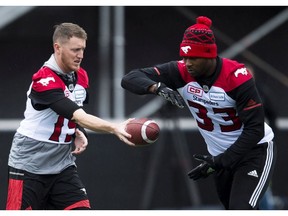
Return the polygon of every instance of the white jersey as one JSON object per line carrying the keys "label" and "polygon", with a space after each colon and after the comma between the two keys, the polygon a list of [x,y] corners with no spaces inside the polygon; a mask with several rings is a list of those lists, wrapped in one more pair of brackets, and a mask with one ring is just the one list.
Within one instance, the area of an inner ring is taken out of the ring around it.
{"label": "white jersey", "polygon": [[[220,87],[214,86],[211,87],[208,93],[204,92],[197,82],[190,82],[183,88],[179,91],[183,98],[188,102],[187,104],[191,113],[198,124],[198,128],[201,134],[205,140],[209,153],[214,156],[224,152],[228,148],[235,142],[242,133],[243,125],[236,119],[237,113],[235,109],[236,103],[232,98],[227,95],[224,89]],[[267,142],[273,139],[273,133],[270,127],[265,123],[265,135],[259,143]]]}
{"label": "white jersey", "polygon": [[88,79],[85,71],[80,69],[77,73],[78,77],[78,81],[72,91],[68,89],[68,88],[58,75],[53,72],[50,68],[44,66],[40,71],[36,73],[33,77],[32,83],[27,93],[26,109],[24,113],[25,119],[21,121],[20,126],[17,130],[17,132],[34,139],[40,141],[62,144],[69,144],[72,140],[72,136],[75,132],[76,124],[73,122],[59,115],[51,109],[47,108],[42,110],[37,110],[33,108],[31,101],[29,97],[32,89],[37,92],[51,91],[60,89],[63,91],[63,95],[76,103],[81,107],[86,98],[86,91],[85,89],[88,85]]}
{"label": "white jersey", "polygon": [[72,72],[67,76],[69,78],[73,75],[72,79],[68,79],[62,76],[53,55],[50,58],[38,72],[33,75],[31,84],[27,92],[26,110],[24,111],[25,119],[21,121],[20,126],[14,136],[8,160],[8,165],[17,169],[25,170],[32,173],[39,174],[56,174],[70,166],[75,166],[76,157],[71,154],[72,146],[72,136],[75,132],[76,124],[70,120],[54,112],[49,106],[55,102],[63,99],[68,98],[79,106],[82,106],[87,96],[86,89],[88,89],[88,77],[86,71],[81,68],[76,72]]}
{"label": "white jersey", "polygon": [[[178,90],[184,99],[191,113],[197,122],[199,131],[205,140],[208,150],[211,155],[216,156],[228,149],[238,138],[241,134],[243,130],[243,125],[240,120],[236,108],[236,101],[226,93],[229,92],[236,88],[251,78],[251,74],[247,72],[245,68],[242,68],[234,62],[233,63],[227,62],[224,59],[225,66],[217,79],[210,88],[209,91],[205,91],[196,80],[190,77],[186,79],[188,81],[186,85]],[[272,129],[265,123],[264,127],[265,131],[264,136],[259,142],[258,144],[267,142],[272,140],[274,136]],[[185,68],[185,66],[181,61],[177,66]],[[231,69],[234,67],[239,67],[239,69]]]}

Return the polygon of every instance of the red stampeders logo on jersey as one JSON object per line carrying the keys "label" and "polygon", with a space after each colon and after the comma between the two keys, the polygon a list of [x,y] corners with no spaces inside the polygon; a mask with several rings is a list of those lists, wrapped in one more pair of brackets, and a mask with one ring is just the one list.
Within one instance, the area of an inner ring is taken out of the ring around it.
{"label": "red stampeders logo on jersey", "polygon": [[191,85],[188,85],[187,92],[188,90],[188,94],[189,93],[202,97],[203,93],[203,90],[200,88],[195,87]]}
{"label": "red stampeders logo on jersey", "polygon": [[48,78],[43,78],[36,82],[39,83],[40,83],[44,86],[48,86],[49,82],[51,81],[55,82],[55,81],[54,77],[46,77]]}
{"label": "red stampeders logo on jersey", "polygon": [[239,74],[246,75],[248,75],[248,73],[246,69],[247,68],[243,68],[236,70],[234,73],[235,77],[238,77]]}

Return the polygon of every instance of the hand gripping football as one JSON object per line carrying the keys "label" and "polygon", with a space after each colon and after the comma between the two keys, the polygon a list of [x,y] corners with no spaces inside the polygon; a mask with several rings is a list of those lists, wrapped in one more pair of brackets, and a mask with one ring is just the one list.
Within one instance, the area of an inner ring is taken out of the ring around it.
{"label": "hand gripping football", "polygon": [[135,144],[137,146],[143,146],[151,144],[157,141],[158,137],[159,137],[160,129],[157,123],[153,120],[146,118],[139,118],[133,120],[127,124],[126,129],[127,132],[133,136],[129,139],[129,140]]}

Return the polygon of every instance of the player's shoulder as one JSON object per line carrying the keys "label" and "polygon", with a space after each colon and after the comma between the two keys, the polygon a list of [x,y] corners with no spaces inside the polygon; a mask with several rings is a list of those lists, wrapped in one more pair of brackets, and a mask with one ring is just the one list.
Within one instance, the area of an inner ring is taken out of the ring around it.
{"label": "player's shoulder", "polygon": [[88,78],[88,75],[86,70],[81,67],[80,68],[78,71],[78,74],[82,76],[84,76]]}
{"label": "player's shoulder", "polygon": [[224,75],[226,81],[229,85],[229,89],[231,90],[237,87],[251,79],[252,79],[252,76],[246,68],[245,65],[234,60],[223,58],[222,59],[222,68],[221,72],[223,76]]}
{"label": "player's shoulder", "polygon": [[33,73],[32,80],[33,83],[32,88],[35,90],[40,92],[43,91],[54,89],[63,88],[65,85],[61,80],[50,68],[46,67],[41,67],[34,75]]}
{"label": "player's shoulder", "polygon": [[222,60],[222,69],[224,69],[226,71],[231,73],[237,70],[237,69],[245,67],[245,65],[236,61],[236,60],[229,59],[225,58],[221,58]]}
{"label": "player's shoulder", "polygon": [[178,69],[181,71],[185,70],[186,66],[184,62],[184,60],[178,60],[177,63]]}
{"label": "player's shoulder", "polygon": [[77,72],[78,80],[78,84],[79,84],[85,88],[88,88],[89,86],[89,78],[87,73],[86,70],[80,67],[80,68]]}
{"label": "player's shoulder", "polygon": [[82,68],[80,68],[77,72],[78,79],[77,83],[85,88],[88,88],[89,86],[89,80],[87,72]]}
{"label": "player's shoulder", "polygon": [[41,67],[37,72],[33,74],[32,79],[34,81],[44,78],[53,77],[57,76],[56,75],[49,67]]}

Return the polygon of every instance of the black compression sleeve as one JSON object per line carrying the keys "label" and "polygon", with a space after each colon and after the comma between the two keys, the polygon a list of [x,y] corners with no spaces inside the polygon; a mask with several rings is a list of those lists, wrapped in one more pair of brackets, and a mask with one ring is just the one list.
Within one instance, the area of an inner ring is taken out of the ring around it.
{"label": "black compression sleeve", "polygon": [[153,81],[147,74],[154,73],[152,72],[156,73],[152,67],[150,68],[140,69],[136,69],[131,71],[122,78],[121,84],[122,88],[123,88],[132,92],[136,94],[142,95],[145,94],[152,94],[148,90],[149,87],[154,84],[158,82],[157,81]]}
{"label": "black compression sleeve", "polygon": [[136,94],[142,95],[143,94],[152,94],[147,90],[150,86],[156,83],[161,82],[165,84],[169,87],[175,90],[180,87],[184,86],[185,84],[180,75],[177,64],[177,61],[171,61],[171,62],[160,64],[154,67],[150,67],[138,69],[135,69],[131,71],[122,78],[121,86],[125,89],[130,91]]}
{"label": "black compression sleeve", "polygon": [[33,89],[31,89],[31,93],[30,93],[29,97],[32,101],[34,106],[35,105],[48,105],[57,101],[65,97],[65,96],[62,89],[54,89],[41,92],[38,92]]}
{"label": "black compression sleeve", "polygon": [[50,105],[50,108],[58,114],[70,120],[72,119],[73,115],[73,113],[77,110],[81,108],[75,103],[69,99],[68,98],[64,98],[55,102]]}
{"label": "black compression sleeve", "polygon": [[[242,133],[235,143],[228,148],[218,159],[220,164],[224,165],[224,167],[230,167],[243,157],[246,153],[256,146],[259,141],[263,138],[264,134],[264,112],[261,100],[254,85],[252,80],[251,80],[236,89],[235,92],[231,92],[229,93],[231,97],[236,97],[238,102],[237,105],[240,118],[244,125]],[[249,101],[253,101],[255,104],[249,107]]]}

